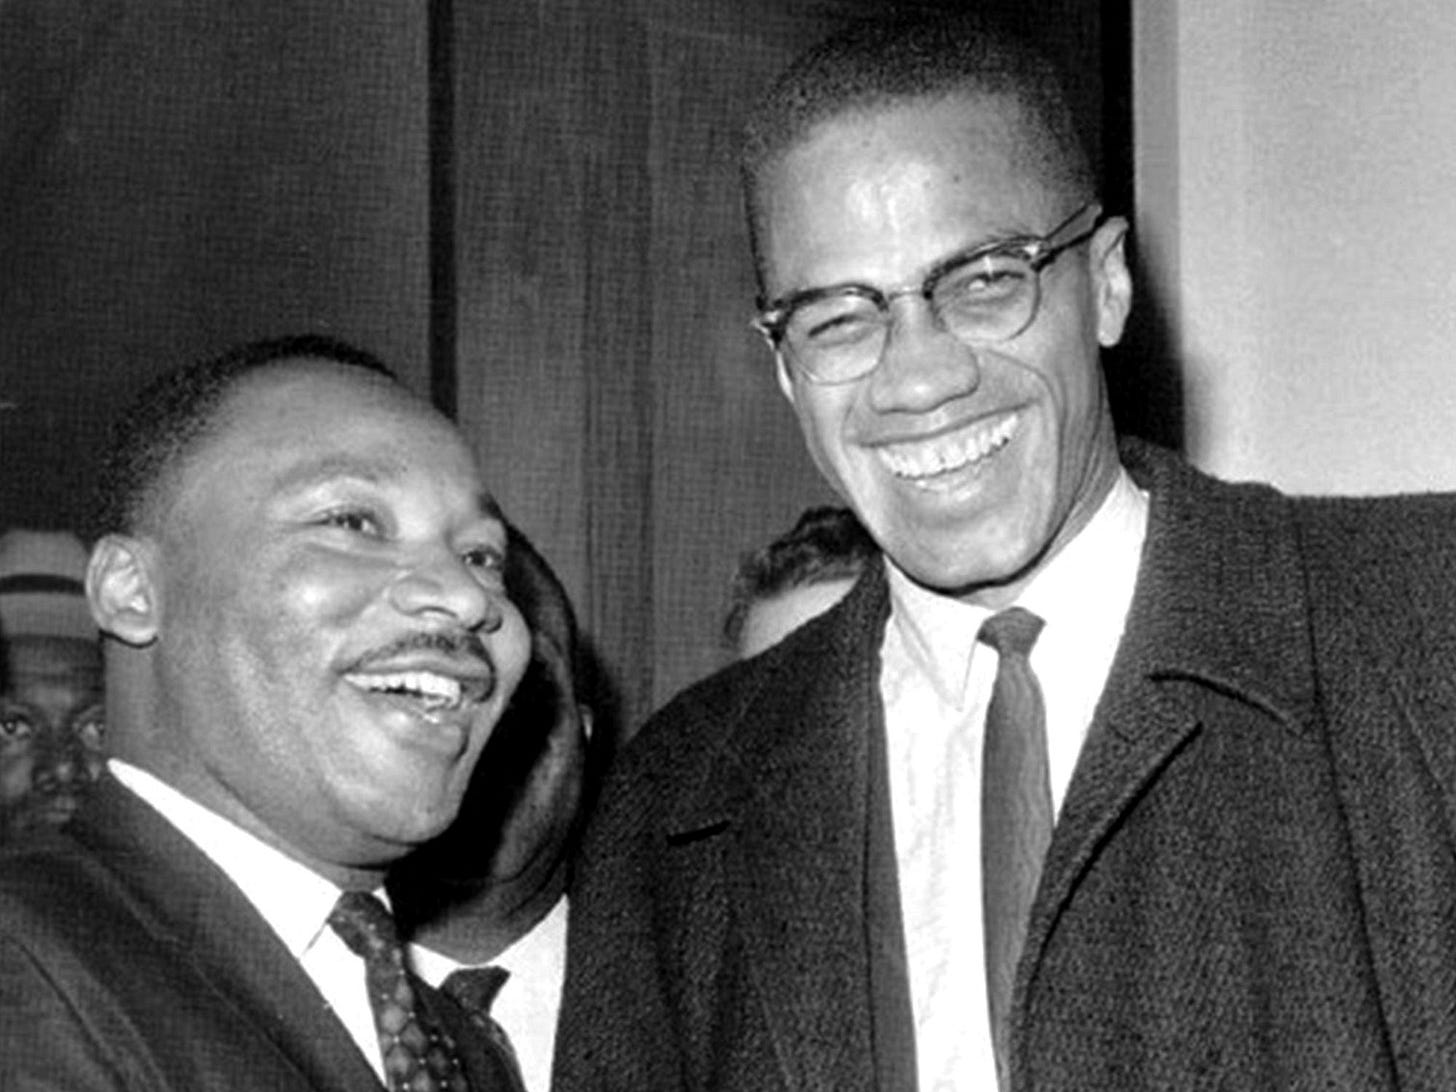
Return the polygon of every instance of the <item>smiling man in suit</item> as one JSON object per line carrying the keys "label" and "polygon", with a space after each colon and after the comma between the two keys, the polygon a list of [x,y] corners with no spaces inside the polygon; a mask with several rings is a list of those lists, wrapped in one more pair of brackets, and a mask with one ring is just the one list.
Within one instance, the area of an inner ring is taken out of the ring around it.
{"label": "smiling man in suit", "polygon": [[507,528],[456,429],[364,353],[319,338],[261,343],[158,379],[121,419],[100,488],[99,534],[86,579],[91,608],[104,637],[110,769],[65,833],[35,839],[0,862],[0,1087],[72,1089],[427,1089],[509,1089],[509,1064],[452,1001],[405,972],[381,890],[389,866],[451,824],[478,757],[522,674],[530,650],[527,628],[502,587]]}
{"label": "smiling man in suit", "polygon": [[743,168],[762,295],[760,325],[813,459],[885,553],[842,602],[765,653],[694,687],[654,717],[624,751],[596,810],[576,872],[557,1072],[563,1089],[868,1090],[1394,1089],[1456,1087],[1456,499],[1295,499],[1261,485],[1218,483],[1165,451],[1116,438],[1098,357],[1120,339],[1132,299],[1123,217],[1102,209],[1066,104],[1045,61],[986,22],[970,18],[858,26],[808,54],[770,91],[749,125]]}

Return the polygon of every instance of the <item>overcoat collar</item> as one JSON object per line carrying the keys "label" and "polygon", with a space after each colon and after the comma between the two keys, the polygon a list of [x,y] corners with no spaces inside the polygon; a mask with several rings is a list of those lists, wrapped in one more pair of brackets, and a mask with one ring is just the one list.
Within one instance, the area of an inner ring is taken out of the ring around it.
{"label": "overcoat collar", "polygon": [[1167,453],[1136,442],[1124,443],[1121,457],[1136,481],[1150,496],[1149,528],[1127,625],[1055,827],[1033,909],[1013,998],[1013,1055],[1024,1033],[1026,995],[1060,912],[1073,895],[1079,879],[1120,818],[1181,746],[1205,727],[1201,715],[1211,695],[1245,704],[1266,716],[1271,731],[1305,732],[1315,717],[1317,701],[1313,656],[1305,621],[1309,616],[1295,530],[1285,499],[1267,486],[1228,486],[1201,475]]}
{"label": "overcoat collar", "polygon": [[[749,967],[788,1087],[837,1089],[870,1088],[876,1033],[870,959],[886,923],[874,919],[865,875],[871,866],[894,884],[893,851],[888,861],[876,861],[891,844],[888,837],[872,845],[869,780],[873,747],[883,747],[883,730],[878,697],[879,641],[889,609],[888,588],[878,569],[858,584],[838,607],[810,623],[769,657],[700,784],[682,797],[689,804],[668,819],[668,838],[689,838],[719,832],[727,839],[724,882],[753,954]],[[888,804],[881,802],[880,833],[889,831]],[[898,904],[892,896],[893,928],[899,943]]]}
{"label": "overcoat collar", "polygon": [[[1257,708],[1269,717],[1272,730],[1303,731],[1314,717],[1316,703],[1313,658],[1304,621],[1308,616],[1296,537],[1284,498],[1263,486],[1230,487],[1206,478],[1166,453],[1136,442],[1123,444],[1123,462],[1150,497],[1149,527],[1127,625],[1064,802],[1043,876],[1041,903],[1060,904],[1079,870],[1127,804],[1199,725],[1199,696],[1210,691]],[[1031,945],[1038,933],[1040,905],[1033,913]]]}
{"label": "overcoat collar", "polygon": [[[753,951],[752,970],[791,1087],[854,1087],[864,1084],[872,1026],[865,890],[870,823],[890,823],[889,813],[869,814],[870,747],[883,745],[883,711],[878,689],[881,641],[890,605],[883,572],[867,574],[840,605],[791,636],[754,671],[734,725],[668,825],[668,838],[688,838],[720,831],[734,839],[727,879],[734,911],[743,915]],[[1150,524],[1126,630],[1061,812],[1039,891],[1016,989],[1024,1012],[1025,991],[1058,914],[1099,845],[1130,803],[1180,745],[1200,728],[1196,693],[1208,689],[1266,712],[1274,730],[1301,731],[1313,714],[1315,696],[1296,539],[1282,498],[1264,487],[1228,487],[1205,477],[1165,452],[1131,441],[1121,454],[1136,482],[1150,493]],[[877,883],[894,883],[893,861],[875,873]]]}

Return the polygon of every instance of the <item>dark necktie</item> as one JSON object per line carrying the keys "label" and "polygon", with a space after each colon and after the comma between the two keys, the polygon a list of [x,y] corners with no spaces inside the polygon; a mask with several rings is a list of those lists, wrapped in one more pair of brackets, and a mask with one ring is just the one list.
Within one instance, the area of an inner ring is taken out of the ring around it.
{"label": "dark necktie", "polygon": [[327,920],[349,947],[365,961],[367,986],[382,1054],[387,1083],[391,1092],[470,1092],[452,1037],[418,1006],[415,989],[405,968],[403,950],[390,913],[374,895],[361,892],[344,892]]}
{"label": "dark necktie", "polygon": [[977,638],[997,651],[999,661],[985,724],[982,764],[982,880],[988,1002],[1000,1087],[1008,1090],[1010,1004],[1016,968],[1024,942],[1031,907],[1053,824],[1042,695],[1027,658],[1044,622],[1024,608],[1012,608],[991,617],[983,625]]}
{"label": "dark necktie", "polygon": [[452,972],[444,981],[441,988],[457,1002],[492,1045],[512,1088],[524,1091],[524,1082],[515,1052],[505,1031],[491,1015],[490,1008],[496,996],[509,977],[509,971],[493,966],[465,968]]}

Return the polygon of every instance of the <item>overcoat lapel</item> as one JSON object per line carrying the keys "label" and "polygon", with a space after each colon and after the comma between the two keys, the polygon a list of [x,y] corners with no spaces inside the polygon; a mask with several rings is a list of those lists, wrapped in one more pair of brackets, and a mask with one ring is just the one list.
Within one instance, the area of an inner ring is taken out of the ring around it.
{"label": "overcoat lapel", "polygon": [[1026,995],[1057,920],[1104,840],[1183,743],[1204,727],[1201,697],[1210,693],[1248,703],[1295,731],[1311,717],[1316,702],[1312,652],[1301,620],[1308,616],[1293,527],[1273,492],[1261,490],[1257,505],[1164,456],[1135,443],[1124,445],[1123,459],[1139,485],[1150,493],[1149,527],[1125,632],[1059,814],[1032,914],[1015,988],[1012,1053],[1018,1054],[1027,1010]]}
{"label": "overcoat lapel", "polygon": [[[107,776],[71,825],[72,834],[110,866],[119,885],[129,892],[160,942],[174,947],[180,973],[187,969],[207,980],[235,1011],[240,1025],[256,1028],[261,1049],[271,1049],[283,1063],[301,1073],[311,1088],[356,1090],[380,1087],[376,1075],[309,977],[234,884],[201,851],[144,802]],[[186,1014],[178,1014],[179,1034],[186,1035]]]}
{"label": "overcoat lapel", "polygon": [[[870,747],[883,733],[878,700],[878,646],[889,602],[882,574],[862,580],[839,609],[813,623],[822,640],[798,644],[803,653],[785,657],[741,714],[742,731],[734,733],[706,802],[675,824],[679,830],[703,826],[726,815],[725,879],[733,911],[742,917],[749,971],[788,1088],[865,1089],[873,1087],[876,1023],[871,992],[870,922],[884,935],[883,906],[870,918],[866,880],[870,849],[869,790]],[[891,898],[892,930],[899,944],[898,906]],[[880,822],[888,829],[888,804]]]}

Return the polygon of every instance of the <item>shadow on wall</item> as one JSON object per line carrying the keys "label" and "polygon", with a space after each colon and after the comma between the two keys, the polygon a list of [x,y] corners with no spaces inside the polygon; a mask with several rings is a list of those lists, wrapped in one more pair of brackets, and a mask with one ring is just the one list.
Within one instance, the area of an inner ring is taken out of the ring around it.
{"label": "shadow on wall", "polygon": [[1135,238],[1129,256],[1134,286],[1134,305],[1121,343],[1104,354],[1103,364],[1107,382],[1111,407],[1118,434],[1135,436],[1181,452],[1186,440],[1184,369],[1177,355],[1177,343],[1164,293],[1154,281],[1148,263],[1139,260]]}

